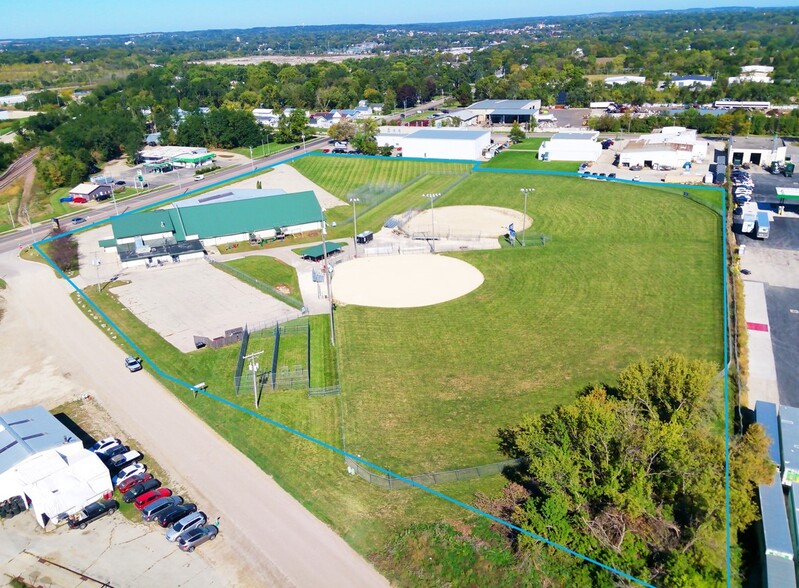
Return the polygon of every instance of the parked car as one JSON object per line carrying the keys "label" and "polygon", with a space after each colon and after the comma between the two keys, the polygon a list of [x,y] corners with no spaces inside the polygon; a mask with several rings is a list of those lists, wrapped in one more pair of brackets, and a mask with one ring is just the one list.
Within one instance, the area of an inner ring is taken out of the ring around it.
{"label": "parked car", "polygon": [[167,488],[157,488],[144,493],[137,497],[134,502],[135,507],[140,510],[155,501],[172,495],[171,489]]}
{"label": "parked car", "polygon": [[102,454],[98,454],[101,460],[107,465],[113,458],[131,450],[128,446],[119,444],[109,448],[104,452]]}
{"label": "parked car", "polygon": [[119,471],[116,475],[112,477],[112,482],[116,485],[122,483],[125,479],[135,475],[144,474],[146,471],[146,465],[140,463],[136,463],[126,467]]}
{"label": "parked car", "polygon": [[136,372],[142,370],[142,366],[141,361],[138,357],[129,356],[125,358],[125,365],[127,369],[131,372]]}
{"label": "parked car", "polygon": [[616,178],[617,176],[618,175],[614,172],[610,172],[612,173],[608,173],[608,178]]}
{"label": "parked car", "polygon": [[153,479],[152,474],[148,473],[143,473],[134,475],[128,477],[117,484],[117,490],[123,494],[135,486],[143,483]]}
{"label": "parked car", "polygon": [[96,442],[88,448],[89,451],[97,453],[102,453],[106,449],[122,443],[118,438],[112,437],[107,437]]}
{"label": "parked car", "polygon": [[117,472],[129,465],[134,463],[142,458],[142,454],[135,450],[131,450],[117,455],[108,460],[107,465],[111,471]]}
{"label": "parked car", "polygon": [[183,500],[181,496],[171,496],[157,500],[141,509],[142,519],[147,522],[153,521],[160,513],[174,505],[182,504]]}
{"label": "parked car", "polygon": [[167,541],[172,542],[176,541],[179,536],[193,529],[204,526],[207,521],[207,517],[205,513],[201,511],[197,511],[183,517],[173,524],[166,533],[166,537]]}
{"label": "parked car", "polygon": [[209,540],[215,539],[218,534],[218,528],[214,525],[209,525],[196,528],[183,533],[178,537],[177,542],[180,549],[187,552],[193,552],[195,548]]}
{"label": "parked car", "polygon": [[197,510],[197,506],[192,503],[183,503],[185,504],[175,505],[160,512],[155,519],[162,528],[170,527],[171,525],[185,516],[194,512]]}
{"label": "parked car", "polygon": [[75,515],[68,518],[68,526],[72,529],[78,528],[85,529],[91,523],[104,516],[113,514],[119,507],[118,501],[113,500],[101,500],[87,506]]}
{"label": "parked car", "polygon": [[160,480],[154,478],[132,486],[122,494],[122,500],[126,503],[131,503],[139,497],[147,493],[160,488],[161,484]]}
{"label": "parked car", "polygon": [[126,185],[126,182],[124,180],[120,180],[115,182],[115,184],[118,186],[122,186]]}

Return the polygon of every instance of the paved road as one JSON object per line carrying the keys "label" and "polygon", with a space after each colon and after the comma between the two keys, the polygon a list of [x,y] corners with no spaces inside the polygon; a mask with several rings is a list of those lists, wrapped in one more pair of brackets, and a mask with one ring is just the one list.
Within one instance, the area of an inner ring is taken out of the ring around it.
{"label": "paved road", "polygon": [[[203,180],[195,182],[186,182],[182,188],[177,186],[161,189],[117,203],[116,207],[120,215],[129,210],[156,203],[192,191],[206,188],[217,183],[224,182],[253,170],[258,171],[278,164],[298,156],[302,151],[289,150],[256,161],[254,165],[249,163],[230,167],[219,172],[208,176]],[[28,246],[33,242],[45,238],[51,229],[50,221],[31,226],[21,227],[0,237],[0,253],[16,249],[22,246]],[[101,223],[116,215],[114,201],[110,201],[87,214],[90,223]],[[328,140],[325,138],[307,142],[306,150],[310,151],[327,144]]]}
{"label": "paved road", "polygon": [[[388,586],[386,580],[331,530],[312,515],[247,458],[215,433],[145,371],[132,375],[123,367],[121,351],[80,312],[67,296],[69,286],[44,265],[22,261],[11,252],[0,255],[0,274],[8,283],[6,311],[22,317],[27,327],[27,355],[22,355],[9,344],[0,360],[1,366],[40,365],[45,361],[61,367],[70,384],[94,396],[110,414],[142,448],[171,473],[174,479],[213,516],[221,515],[221,540],[229,544],[228,557],[239,561],[252,571],[254,577],[241,580],[241,585],[286,586]],[[18,398],[17,403],[25,404],[26,398]]]}

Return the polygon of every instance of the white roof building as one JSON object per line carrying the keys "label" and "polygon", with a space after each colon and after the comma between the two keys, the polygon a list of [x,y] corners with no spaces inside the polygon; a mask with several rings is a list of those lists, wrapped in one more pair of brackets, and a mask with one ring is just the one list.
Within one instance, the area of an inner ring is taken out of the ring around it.
{"label": "white roof building", "polygon": [[605,84],[611,86],[618,85],[622,85],[630,83],[642,84],[646,82],[646,77],[640,76],[624,75],[619,76],[611,76],[605,79]]}
{"label": "white roof building", "polygon": [[22,94],[17,94],[15,95],[10,95],[0,96],[0,105],[13,105],[23,103],[27,101],[27,96]]}
{"label": "white roof building", "polygon": [[39,524],[44,528],[50,520],[62,520],[113,490],[109,471],[96,454],[84,449],[80,440],[65,426],[43,407],[35,406],[0,415],[0,502],[20,496],[34,513]]}
{"label": "white roof building", "polygon": [[491,133],[487,130],[471,130],[455,128],[435,128],[437,129],[410,127],[382,127],[381,132],[376,138],[379,146],[389,145],[400,150],[403,157],[478,161],[482,159],[484,151],[491,145]]}
{"label": "white roof building", "polygon": [[539,148],[538,159],[552,161],[570,161],[593,162],[598,159],[602,151],[602,145],[596,141],[599,135],[597,131],[587,132],[562,132],[554,134],[549,140],[543,142]]}
{"label": "white roof building", "polygon": [[624,147],[620,157],[619,164],[624,167],[631,166],[649,167],[653,169],[680,169],[689,167],[694,163],[700,163],[706,158],[708,149],[708,142],[698,138],[696,130],[683,127],[665,127],[658,132],[641,136],[639,139],[630,141]]}
{"label": "white roof building", "polygon": [[690,75],[685,76],[676,76],[671,78],[671,83],[678,87],[693,87],[698,86],[711,87],[714,82],[712,76]]}
{"label": "white roof building", "polygon": [[739,76],[729,78],[729,84],[748,82],[761,83],[773,83],[773,79],[771,78],[774,68],[770,66],[756,65],[751,65],[747,66],[742,66]]}

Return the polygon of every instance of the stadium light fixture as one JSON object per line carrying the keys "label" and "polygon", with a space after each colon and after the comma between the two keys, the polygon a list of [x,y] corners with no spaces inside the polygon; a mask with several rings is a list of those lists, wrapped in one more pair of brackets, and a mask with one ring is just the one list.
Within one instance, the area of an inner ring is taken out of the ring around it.
{"label": "stadium light fixture", "polygon": [[523,234],[522,239],[522,247],[526,246],[526,238],[525,240],[526,232],[527,206],[527,199],[529,194],[535,192],[535,188],[521,188],[520,192],[521,191],[524,196],[524,215],[522,221]]}

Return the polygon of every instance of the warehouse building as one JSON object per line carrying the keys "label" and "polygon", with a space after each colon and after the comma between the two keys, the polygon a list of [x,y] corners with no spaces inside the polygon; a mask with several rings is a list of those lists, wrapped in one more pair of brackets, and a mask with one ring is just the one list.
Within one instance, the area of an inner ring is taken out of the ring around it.
{"label": "warehouse building", "polygon": [[769,167],[773,161],[784,162],[787,155],[787,143],[782,139],[777,138],[753,137],[744,137],[734,136],[729,144],[729,160],[734,165],[741,165],[748,164]]}
{"label": "warehouse building", "polygon": [[96,454],[85,449],[82,443],[67,427],[40,405],[0,415],[0,502],[7,504],[20,504],[32,510],[38,523],[44,528],[50,521],[59,521],[64,519],[113,491],[109,471]]}
{"label": "warehouse building", "polygon": [[169,208],[114,217],[111,222],[114,238],[100,241],[101,248],[118,252],[122,267],[149,266],[203,258],[207,247],[252,240],[269,240],[321,229],[322,223],[322,210],[313,191],[294,193],[275,193],[281,191],[249,190],[230,190],[215,192],[182,202],[173,203]]}
{"label": "warehouse building", "polygon": [[487,130],[473,130],[454,128],[422,129],[418,130],[412,127],[381,127],[380,132],[375,138],[379,146],[391,146],[405,157],[409,157],[433,159],[452,159],[476,161],[483,159],[483,154],[491,144],[491,133]]}
{"label": "warehouse building", "polygon": [[619,164],[624,167],[646,167],[656,170],[665,170],[688,169],[695,163],[702,163],[707,156],[708,148],[708,142],[698,138],[696,130],[679,127],[665,127],[658,132],[643,135],[636,140],[629,141],[624,147],[620,155]]}
{"label": "warehouse building", "polygon": [[468,125],[490,125],[494,124],[505,125],[510,125],[515,122],[522,124],[535,124],[536,118],[540,111],[541,105],[541,100],[514,100],[503,99],[499,100],[483,100],[472,104],[468,107],[453,114]]}
{"label": "warehouse building", "polygon": [[549,140],[542,143],[538,152],[538,159],[549,161],[569,161],[596,162],[602,153],[602,144],[596,141],[599,135],[597,131],[589,132],[562,132],[554,134]]}

